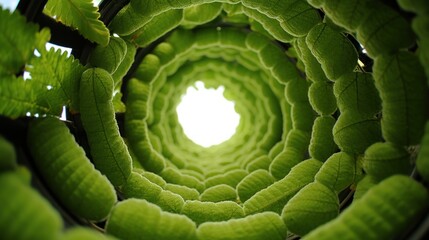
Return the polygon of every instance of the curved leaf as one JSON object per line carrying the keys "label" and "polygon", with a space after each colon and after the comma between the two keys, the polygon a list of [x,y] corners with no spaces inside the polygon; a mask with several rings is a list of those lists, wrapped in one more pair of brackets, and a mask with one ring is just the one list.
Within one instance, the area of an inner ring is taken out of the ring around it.
{"label": "curved leaf", "polygon": [[319,81],[311,84],[308,91],[308,95],[309,101],[314,110],[320,115],[332,115],[337,109],[337,105],[335,97],[333,91],[333,82]]}
{"label": "curved leaf", "polygon": [[286,227],[280,216],[272,212],[264,212],[238,219],[232,219],[228,221],[220,222],[208,222],[200,225],[197,230],[198,239],[211,240],[258,240],[262,239],[279,240],[286,239],[287,231]]}
{"label": "curved leaf", "polygon": [[126,239],[135,240],[144,238],[145,239],[170,240],[191,240],[195,239],[196,229],[195,223],[185,216],[177,214],[165,212],[163,211],[157,206],[144,200],[136,199],[128,199],[117,204],[112,211],[108,219],[106,227],[106,232],[121,239]]}
{"label": "curved leaf", "polygon": [[375,60],[373,69],[374,73],[375,85],[380,94],[382,102],[382,115],[381,126],[384,139],[393,143],[406,146],[417,144],[420,140],[423,134],[424,125],[426,121],[426,117],[424,113],[427,109],[427,93],[426,76],[417,56],[410,52],[401,51],[392,55],[382,55]]}
{"label": "curved leaf", "polygon": [[17,164],[16,159],[17,161],[15,149],[13,144],[4,138],[0,135],[0,172],[7,170],[12,170],[17,167]]}
{"label": "curved leaf", "polygon": [[416,161],[416,167],[419,173],[425,180],[425,181],[429,182],[429,121],[427,121],[425,129],[425,133],[422,139],[420,144],[421,148]]}
{"label": "curved leaf", "polygon": [[47,100],[50,107],[50,112],[58,115],[61,113],[63,105],[70,106],[72,111],[78,111],[79,107],[79,84],[84,68],[77,59],[76,61],[73,56],[67,56],[67,53],[63,53],[59,50],[52,49],[49,51],[42,51],[41,56],[33,58],[30,63],[32,66],[28,69],[31,76],[31,80],[36,84],[40,85],[39,87],[44,90],[44,98]]}
{"label": "curved leaf", "polygon": [[275,182],[275,179],[265,170],[256,170],[248,175],[240,181],[236,188],[237,189],[237,193],[241,202],[245,202],[257,192],[269,186]]}
{"label": "curved leaf", "polygon": [[344,152],[340,152],[334,154],[326,160],[326,161],[315,176],[315,181],[319,182],[328,187],[329,187],[337,192],[340,192],[345,189],[349,186],[356,180],[358,172],[356,159],[351,155]]}
{"label": "curved leaf", "polygon": [[387,179],[370,189],[362,198],[355,202],[345,210],[338,217],[308,234],[303,239],[308,240],[315,239],[319,240],[334,239],[340,236],[344,239],[391,239],[396,237],[405,230],[412,223],[418,215],[426,211],[428,207],[429,195],[426,189],[419,183],[405,176],[396,175]]}
{"label": "curved leaf", "polygon": [[107,45],[109,41],[110,35],[109,31],[102,21],[99,20],[100,14],[97,7],[94,6],[91,0],[48,0],[44,12],[45,13],[68,26],[70,26],[78,30],[84,37],[93,42],[95,42],[103,46]]}
{"label": "curved leaf", "polygon": [[1,235],[3,239],[43,239],[50,240],[59,239],[60,233],[63,223],[60,215],[47,200],[42,197],[38,192],[22,181],[16,172],[8,172],[6,173],[0,173],[0,196],[2,207],[2,212],[0,215],[0,228],[2,232]]}
{"label": "curved leaf", "polygon": [[349,153],[361,154],[371,145],[382,140],[380,124],[379,120],[373,117],[366,117],[351,111],[352,112],[346,112],[341,113],[335,124],[333,130],[334,141],[342,151]]}
{"label": "curved leaf", "polygon": [[394,144],[387,142],[383,143],[375,143],[366,149],[365,154],[363,160],[363,167],[366,173],[371,176],[377,180],[381,180],[395,174],[401,174],[408,175],[411,171],[411,167],[409,154],[404,147],[398,146]]}
{"label": "curved leaf", "polygon": [[235,189],[228,185],[224,184],[220,184],[206,189],[200,196],[200,201],[211,202],[232,201],[236,201],[237,199],[237,193]]}
{"label": "curved leaf", "polygon": [[0,9],[0,50],[0,75],[4,74],[13,75],[20,72],[23,68],[33,55],[34,48],[36,47],[36,34],[38,31],[37,25],[31,23],[27,23],[25,17],[21,16],[18,12],[11,13],[7,10]]}
{"label": "curved leaf", "polygon": [[348,73],[353,71],[357,65],[358,56],[355,48],[349,39],[341,33],[333,29],[324,22],[313,27],[306,37],[306,42],[309,48],[320,64],[328,79],[335,81],[344,74]]}
{"label": "curved leaf", "polygon": [[322,184],[314,181],[303,188],[287,203],[282,212],[282,217],[289,231],[302,236],[308,233],[319,226],[328,222],[336,217],[339,213],[339,200],[336,192]]}
{"label": "curved leaf", "polygon": [[46,88],[44,89],[39,85],[35,84],[30,80],[25,81],[22,77],[16,77],[12,75],[0,75],[0,115],[7,116],[11,118],[16,118],[27,115],[27,113],[34,114],[43,114],[49,112],[49,107],[46,101],[42,100],[42,93],[46,93]]}
{"label": "curved leaf", "polygon": [[258,192],[246,201],[243,206],[246,215],[267,211],[272,211],[280,214],[283,208],[288,201],[292,197],[302,188],[314,180],[314,176],[322,165],[321,161],[310,159],[302,162],[293,167],[288,175],[264,189]]}
{"label": "curved leaf", "polygon": [[[399,13],[384,4],[377,1],[368,1],[367,8],[367,16],[357,29],[357,39],[365,48],[368,55],[374,58],[382,54],[391,54],[401,49],[410,47],[415,41],[415,35],[408,21]],[[399,33],[401,37],[398,37]]]}
{"label": "curved leaf", "polygon": [[35,163],[49,187],[64,206],[78,216],[89,220],[93,220],[97,221],[105,219],[116,202],[116,193],[113,187],[106,177],[96,170],[93,165],[86,156],[84,150],[76,142],[66,125],[58,119],[49,117],[47,118],[40,118],[30,123],[28,134],[28,144]]}
{"label": "curved leaf", "polygon": [[132,166],[132,160],[124,141],[120,134],[118,125],[115,118],[115,114],[112,102],[114,83],[112,77],[106,70],[99,68],[92,68],[85,71],[82,75],[79,91],[80,103],[81,120],[87,136],[91,151],[92,159],[97,169],[107,176],[114,186],[119,186],[125,183],[131,172]]}
{"label": "curved leaf", "polygon": [[194,221],[197,225],[201,224],[205,222],[215,222],[226,221],[230,219],[236,218],[240,218],[244,217],[244,213],[242,207],[236,203],[231,201],[213,202],[203,202],[196,200],[192,201],[186,201],[182,209],[181,214],[185,215]]}
{"label": "curved leaf", "polygon": [[311,157],[320,161],[324,161],[330,157],[338,148],[335,143],[333,138],[332,129],[335,123],[335,119],[330,116],[319,116],[314,122],[312,134],[308,150]]}
{"label": "curved leaf", "polygon": [[370,73],[352,72],[342,76],[335,82],[334,87],[334,93],[337,100],[337,105],[341,112],[350,111],[356,112],[363,116],[373,117],[381,111],[381,100],[378,92],[375,86],[374,79]]}

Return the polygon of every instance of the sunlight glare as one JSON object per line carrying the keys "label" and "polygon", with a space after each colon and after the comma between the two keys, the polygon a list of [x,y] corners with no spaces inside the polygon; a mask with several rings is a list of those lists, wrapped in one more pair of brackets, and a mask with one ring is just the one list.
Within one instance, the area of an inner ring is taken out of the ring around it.
{"label": "sunlight glare", "polygon": [[203,82],[199,81],[188,88],[176,110],[178,115],[179,121],[186,136],[194,142],[204,147],[208,147],[219,144],[229,139],[234,135],[239,122],[240,117],[234,108],[234,102],[226,100],[223,95],[224,88],[222,85],[216,89],[206,89]]}
{"label": "sunlight glare", "polygon": [[16,8],[19,2],[19,0],[0,0],[0,5],[3,9],[7,9],[11,11],[14,11]]}
{"label": "sunlight glare", "polygon": [[[47,42],[46,45],[46,50],[48,50],[48,51],[52,48],[56,49],[55,50],[55,51],[59,49],[61,50],[61,53],[67,52],[67,56],[69,57],[72,51],[72,49],[70,48],[61,46]],[[40,56],[40,53],[39,54]]]}

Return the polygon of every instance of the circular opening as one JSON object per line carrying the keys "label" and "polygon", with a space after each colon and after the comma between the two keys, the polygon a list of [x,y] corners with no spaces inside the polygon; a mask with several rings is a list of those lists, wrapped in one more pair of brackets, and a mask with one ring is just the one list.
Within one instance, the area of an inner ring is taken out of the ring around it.
{"label": "circular opening", "polygon": [[181,101],[177,107],[178,120],[181,125],[186,136],[195,143],[204,147],[208,147],[222,143],[231,138],[235,133],[240,120],[240,116],[235,110],[235,103],[226,99],[223,95],[224,87],[220,86],[216,89],[207,89],[202,81],[198,81],[192,86],[188,87],[187,91],[182,97]]}

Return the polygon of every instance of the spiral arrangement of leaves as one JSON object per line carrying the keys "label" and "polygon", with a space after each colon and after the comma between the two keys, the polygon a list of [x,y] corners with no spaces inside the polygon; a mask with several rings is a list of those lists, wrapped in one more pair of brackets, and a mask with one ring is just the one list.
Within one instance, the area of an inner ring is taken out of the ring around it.
{"label": "spiral arrangement of leaves", "polygon": [[[99,9],[88,0],[50,0],[42,4],[44,15],[88,40],[71,55],[44,48],[47,41],[55,37],[54,29],[41,28],[17,12],[0,11],[0,97],[0,116],[9,124],[23,124],[24,137],[17,141],[2,123],[0,143],[0,237],[6,239],[283,239],[391,239],[397,237],[421,237],[428,232],[422,224],[429,211],[429,129],[428,117],[429,67],[429,4],[424,0],[400,0],[396,2],[361,0],[342,1],[338,0],[217,0],[103,1]],[[179,123],[176,108],[187,88],[198,80],[210,88],[225,87],[224,97],[233,101],[241,119],[235,135],[229,141],[204,149],[188,139]],[[67,110],[67,121],[58,119],[64,105]],[[21,161],[27,153],[30,166],[22,166]],[[42,191],[33,185],[41,180],[46,189]],[[31,77],[23,79],[23,72],[28,72]],[[39,180],[30,175],[37,172]]]}

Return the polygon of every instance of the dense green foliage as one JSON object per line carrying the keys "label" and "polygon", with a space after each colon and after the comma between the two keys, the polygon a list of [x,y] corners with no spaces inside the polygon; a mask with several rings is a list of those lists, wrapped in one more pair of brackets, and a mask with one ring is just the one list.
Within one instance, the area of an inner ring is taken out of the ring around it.
{"label": "dense green foliage", "polygon": [[[409,228],[428,210],[429,156],[428,92],[429,74],[429,4],[425,1],[399,0],[396,8],[378,1],[364,0],[293,0],[271,1],[257,0],[131,1],[107,24],[101,21],[100,10],[88,0],[48,0],[43,13],[80,34],[92,44],[87,55],[75,56],[44,48],[50,37],[50,30],[29,22],[18,12],[0,10],[0,116],[17,122],[23,120],[27,123],[25,142],[0,136],[0,236],[9,239],[114,239],[282,239],[296,235],[308,239],[391,239]],[[179,123],[176,108],[183,94],[198,79],[210,88],[225,87],[224,97],[233,101],[241,119],[235,135],[224,143],[205,149],[188,139]],[[55,198],[70,214],[103,230],[103,234],[82,226],[66,227],[56,205],[49,202],[44,194],[31,185],[32,174],[18,161],[24,149],[29,148],[30,160]],[[66,122],[59,120],[63,106],[69,115]],[[133,61],[142,48],[142,62]],[[354,194],[346,208],[346,194]],[[419,179],[408,177],[414,168]]]}

